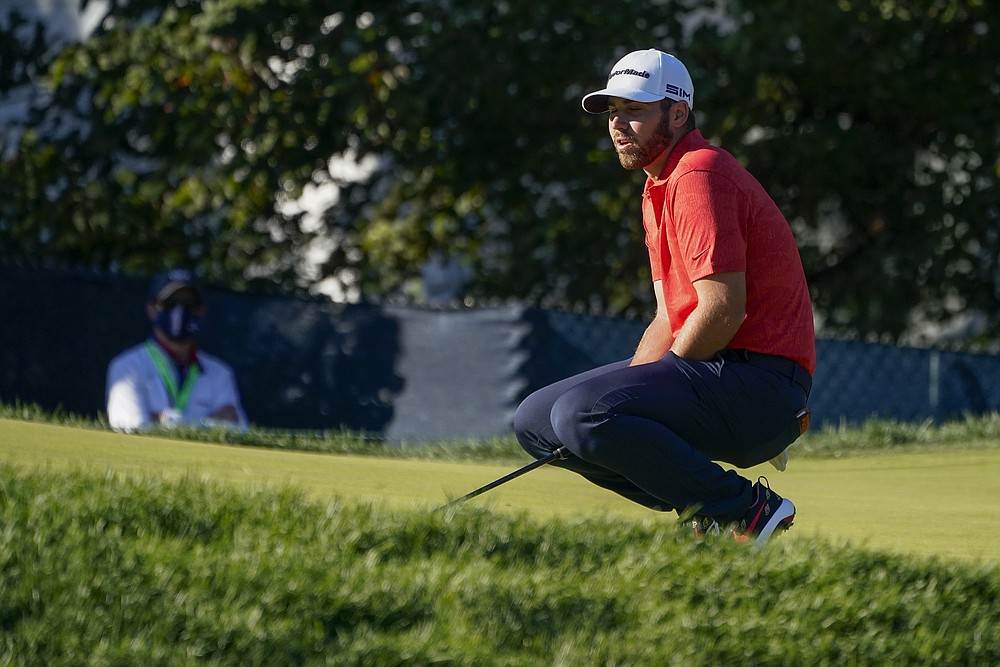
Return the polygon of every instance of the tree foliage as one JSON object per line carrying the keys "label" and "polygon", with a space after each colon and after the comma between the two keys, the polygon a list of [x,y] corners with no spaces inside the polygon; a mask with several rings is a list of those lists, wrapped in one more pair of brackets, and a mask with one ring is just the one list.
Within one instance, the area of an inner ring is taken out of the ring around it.
{"label": "tree foliage", "polygon": [[728,110],[711,129],[748,165],[784,209],[796,231],[817,307],[832,330],[898,335],[917,317],[934,320],[972,309],[997,314],[1000,303],[1000,203],[996,188],[1000,172],[1000,12],[981,1],[879,2],[840,0],[827,3],[770,2],[756,5],[742,27],[722,44],[723,61],[695,46],[693,57],[709,67],[713,108]]}
{"label": "tree foliage", "polygon": [[[335,10],[317,0],[117,0],[101,27],[86,43],[66,48],[49,69],[50,96],[0,172],[8,193],[0,199],[0,254],[6,260],[53,261],[147,272],[167,262],[195,263],[206,276],[241,288],[258,275],[287,288],[331,277],[368,298],[400,291],[434,249],[459,256],[476,270],[470,293],[479,299],[506,298],[620,314],[648,313],[651,301],[639,213],[640,176],[621,171],[611,151],[603,119],[582,113],[578,99],[603,83],[609,65],[630,49],[652,45],[678,54],[693,72],[698,122],[706,136],[737,154],[783,208],[796,232],[818,311],[831,332],[899,336],[918,314],[937,319],[967,308],[1000,314],[1000,207],[998,203],[1000,16],[982,0],[750,2],[702,0],[566,4],[519,0],[338,2]],[[288,204],[307,190],[337,188],[318,222]],[[320,242],[326,248],[319,274],[303,273],[303,257]]]}

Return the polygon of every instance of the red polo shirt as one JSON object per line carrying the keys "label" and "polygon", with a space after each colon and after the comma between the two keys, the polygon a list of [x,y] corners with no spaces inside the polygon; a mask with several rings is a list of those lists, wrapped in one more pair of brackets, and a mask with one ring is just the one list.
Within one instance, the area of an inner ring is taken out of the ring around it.
{"label": "red polo shirt", "polygon": [[653,280],[662,280],[670,324],[675,337],[698,302],[693,282],[715,273],[740,272],[746,273],[746,317],[728,347],[793,358],[811,374],[815,367],[815,338],[811,304],[799,253],[788,223],[760,183],[727,152],[708,143],[696,129],[686,134],[674,148],[658,178],[648,178],[643,195],[643,216]]}

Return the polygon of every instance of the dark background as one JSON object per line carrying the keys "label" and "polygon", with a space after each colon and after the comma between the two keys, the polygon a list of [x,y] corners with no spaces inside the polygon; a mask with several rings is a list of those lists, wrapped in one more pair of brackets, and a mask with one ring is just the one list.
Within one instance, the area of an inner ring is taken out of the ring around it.
{"label": "dark background", "polygon": [[[613,62],[636,47],[655,46],[680,56],[695,80],[695,117],[705,138],[733,153],[776,201],[795,233],[817,316],[828,336],[921,345],[940,324],[969,351],[1000,351],[1000,87],[1000,13],[995,2],[960,0],[823,0],[547,2],[338,0],[227,0],[225,12],[203,0],[121,0],[109,4],[110,17],[81,43],[61,43],[14,11],[0,27],[0,96],[24,108],[0,125],[0,263],[151,275],[165,266],[188,266],[215,284],[256,293],[262,281],[286,293],[323,282],[374,302],[415,290],[421,265],[442,250],[471,269],[464,297],[479,305],[500,301],[617,317],[643,317],[655,309],[639,215],[644,174],[623,172],[607,137],[606,117],[582,112],[582,94],[603,87]],[[316,186],[332,198],[306,197],[300,206],[285,206]],[[295,75],[275,77],[273,63],[289,63]]]}
{"label": "dark background", "polygon": [[[454,310],[433,310],[407,306],[335,305],[325,301],[250,295],[206,287],[209,314],[201,347],[233,365],[246,410],[254,426],[285,429],[350,429],[393,441],[485,437],[507,434],[516,404],[532,390],[568,375],[630,356],[645,326],[640,322],[514,305]],[[111,357],[150,334],[144,314],[147,280],[123,276],[6,267],[0,269],[0,401],[36,404],[96,418],[104,409],[105,370]],[[811,402],[815,423],[857,422],[871,416],[916,421],[1000,410],[1000,359],[994,356],[826,339],[817,342],[819,362]]]}

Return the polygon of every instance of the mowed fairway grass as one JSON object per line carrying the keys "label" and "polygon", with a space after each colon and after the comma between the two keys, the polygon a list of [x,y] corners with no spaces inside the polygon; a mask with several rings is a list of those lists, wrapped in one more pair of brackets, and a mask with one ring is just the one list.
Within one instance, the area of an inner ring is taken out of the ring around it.
{"label": "mowed fairway grass", "polygon": [[[783,474],[766,465],[743,472],[747,476],[766,475],[774,489],[795,501],[798,512],[794,528],[783,539],[817,538],[898,553],[997,564],[1000,540],[1000,449],[972,447],[855,455],[844,459],[794,458]],[[518,466],[311,453],[198,443],[14,420],[0,419],[0,463],[51,471],[84,470],[169,479],[194,478],[252,489],[285,487],[301,489],[321,503],[334,498],[412,508],[434,508],[506,474]],[[502,511],[528,514],[542,521],[549,517],[576,518],[613,516],[632,521],[674,521],[677,515],[652,513],[589,484],[569,472],[545,466],[468,502]]]}

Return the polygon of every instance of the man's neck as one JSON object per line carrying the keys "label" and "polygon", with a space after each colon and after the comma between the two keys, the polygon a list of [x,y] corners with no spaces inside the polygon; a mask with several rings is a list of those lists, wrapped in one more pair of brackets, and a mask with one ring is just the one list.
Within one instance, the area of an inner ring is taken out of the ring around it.
{"label": "man's neck", "polygon": [[644,168],[645,173],[652,179],[658,179],[668,161],[671,154],[675,148],[687,135],[690,131],[679,131],[676,135],[670,145],[652,162]]}
{"label": "man's neck", "polygon": [[171,339],[158,330],[154,330],[153,336],[155,341],[165,350],[174,361],[184,367],[189,365],[196,360],[196,342],[194,338],[189,338],[181,340]]}

